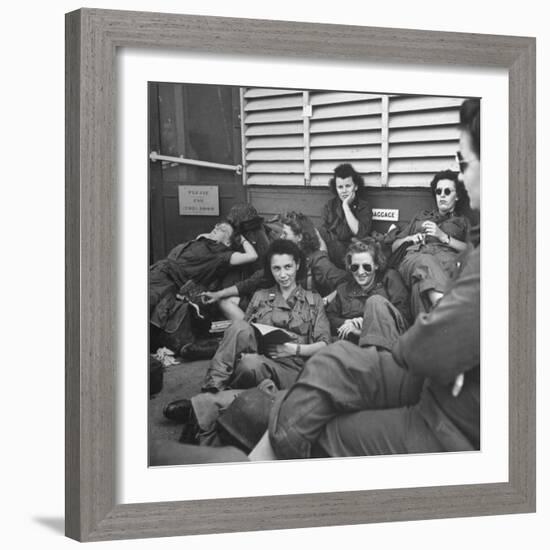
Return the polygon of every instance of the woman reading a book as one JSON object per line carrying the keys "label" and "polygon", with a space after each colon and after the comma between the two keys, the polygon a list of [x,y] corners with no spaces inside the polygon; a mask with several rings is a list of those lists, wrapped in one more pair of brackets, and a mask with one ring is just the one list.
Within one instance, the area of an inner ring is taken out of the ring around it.
{"label": "woman reading a book", "polygon": [[272,242],[266,253],[264,272],[272,280],[271,288],[258,290],[253,296],[242,321],[235,321],[227,330],[206,374],[202,390],[208,392],[216,392],[228,388],[249,388],[257,386],[263,379],[272,379],[279,389],[287,388],[295,381],[302,369],[306,359],[330,343],[330,328],[321,297],[316,293],[304,290],[296,281],[302,279],[306,266],[302,253],[296,244],[288,240],[277,240]]}

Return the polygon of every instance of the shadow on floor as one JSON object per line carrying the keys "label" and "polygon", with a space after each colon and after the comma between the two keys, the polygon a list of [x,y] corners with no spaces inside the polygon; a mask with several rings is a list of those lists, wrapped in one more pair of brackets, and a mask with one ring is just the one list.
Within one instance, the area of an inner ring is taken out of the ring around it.
{"label": "shadow on floor", "polygon": [[167,404],[177,399],[189,398],[200,392],[200,387],[210,361],[206,359],[169,366],[164,371],[163,389],[155,396],[149,400],[149,442],[161,439],[175,441],[179,439],[182,429],[182,425],[173,422],[165,418],[162,411]]}
{"label": "shadow on floor", "polygon": [[32,519],[35,521],[35,522],[48,528],[52,531],[58,534],[64,535],[65,531],[65,521],[63,517],[36,517]]}

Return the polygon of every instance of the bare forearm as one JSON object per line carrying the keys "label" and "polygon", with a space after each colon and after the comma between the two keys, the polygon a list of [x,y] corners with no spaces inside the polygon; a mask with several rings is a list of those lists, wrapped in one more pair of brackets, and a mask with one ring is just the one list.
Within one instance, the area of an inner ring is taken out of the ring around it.
{"label": "bare forearm", "polygon": [[467,249],[468,245],[464,242],[457,239],[449,236],[449,240],[448,245],[456,251],[461,252]]}
{"label": "bare forearm", "polygon": [[324,348],[327,344],[324,342],[317,342],[310,344],[293,344],[294,352],[297,356],[304,357],[309,357],[313,355],[317,352]]}
{"label": "bare forearm", "polygon": [[343,210],[347,224],[353,234],[357,235],[359,228],[359,223],[357,219],[353,214],[350,208],[347,204],[343,204]]}
{"label": "bare forearm", "polygon": [[232,254],[230,262],[231,265],[239,265],[253,262],[257,260],[258,256],[252,244],[245,239],[242,239],[241,244],[245,252],[236,252]]}
{"label": "bare forearm", "polygon": [[238,296],[239,294],[237,287],[234,284],[233,286],[225,288],[215,292],[216,297],[218,300],[230,297]]}

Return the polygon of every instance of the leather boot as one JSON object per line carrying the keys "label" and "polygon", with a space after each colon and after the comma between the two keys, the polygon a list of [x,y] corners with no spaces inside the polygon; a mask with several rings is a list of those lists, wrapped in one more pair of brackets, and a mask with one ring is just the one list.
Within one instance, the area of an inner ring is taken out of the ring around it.
{"label": "leather boot", "polygon": [[179,423],[187,423],[192,415],[192,407],[190,399],[181,399],[173,401],[164,407],[163,412],[164,416],[170,420]]}

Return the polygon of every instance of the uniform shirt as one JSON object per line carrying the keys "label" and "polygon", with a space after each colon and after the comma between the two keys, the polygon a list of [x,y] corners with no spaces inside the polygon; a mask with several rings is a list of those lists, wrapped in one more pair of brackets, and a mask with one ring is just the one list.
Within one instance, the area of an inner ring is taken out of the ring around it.
{"label": "uniform shirt", "polygon": [[201,236],[201,238],[178,245],[168,254],[167,258],[159,261],[151,266],[149,274],[149,301],[150,321],[156,326],[163,329],[169,327],[173,330],[179,326],[186,313],[186,309],[176,299],[176,293],[181,286],[191,279],[207,288],[217,286],[229,268],[232,251],[226,245]]}
{"label": "uniform shirt", "polygon": [[[443,232],[451,237],[463,242],[467,242],[470,228],[470,223],[467,217],[453,213],[440,214],[438,209],[422,211],[415,216],[404,229],[395,233],[390,243],[395,240],[419,233],[423,233],[424,229],[422,225],[425,221],[433,221]],[[426,235],[425,244],[412,244],[407,248],[407,252],[416,251],[420,251],[430,253],[436,253],[438,249],[455,250],[446,244],[442,243],[435,237]]]}
{"label": "uniform shirt", "polygon": [[[314,290],[322,296],[326,296],[336,289],[339,284],[348,279],[348,272],[337,267],[330,261],[327,252],[319,250],[311,253],[307,258],[307,279],[299,282],[301,286],[310,290]],[[268,288],[272,285],[272,280],[265,278],[263,270],[258,270],[246,279],[235,284],[237,288],[239,296],[248,296],[253,294],[256,290]]]}
{"label": "uniform shirt", "polygon": [[317,293],[309,292],[310,300],[306,297],[306,291],[299,284],[286,301],[278,287],[259,290],[255,293],[246,311],[245,320],[249,322],[256,322],[286,329],[296,335],[296,342],[306,344],[320,342],[331,343],[329,322],[324,309],[321,297]]}
{"label": "uniform shirt", "polygon": [[193,279],[207,287],[214,280],[223,277],[228,268],[233,251],[224,244],[205,237],[200,238],[177,246],[168,254],[167,259],[175,264],[182,278],[186,280]]}
{"label": "uniform shirt", "polygon": [[354,234],[349,227],[345,218],[342,205],[342,201],[337,197],[330,199],[324,206],[322,214],[323,221],[322,230],[322,235],[325,240],[349,241],[354,237],[361,239],[368,236],[371,228],[372,218],[372,210],[368,202],[364,199],[356,196],[351,206],[351,210],[354,216],[358,220],[359,226],[357,234]]}
{"label": "uniform shirt", "polygon": [[338,286],[336,295],[327,307],[326,310],[333,333],[336,334],[338,328],[347,320],[359,317],[363,317],[365,305],[368,298],[374,295],[379,295],[385,298],[393,304],[400,312],[405,320],[409,321],[408,300],[408,292],[399,274],[394,270],[388,270],[380,280],[376,281],[374,286],[367,290],[362,289],[353,279]]}

